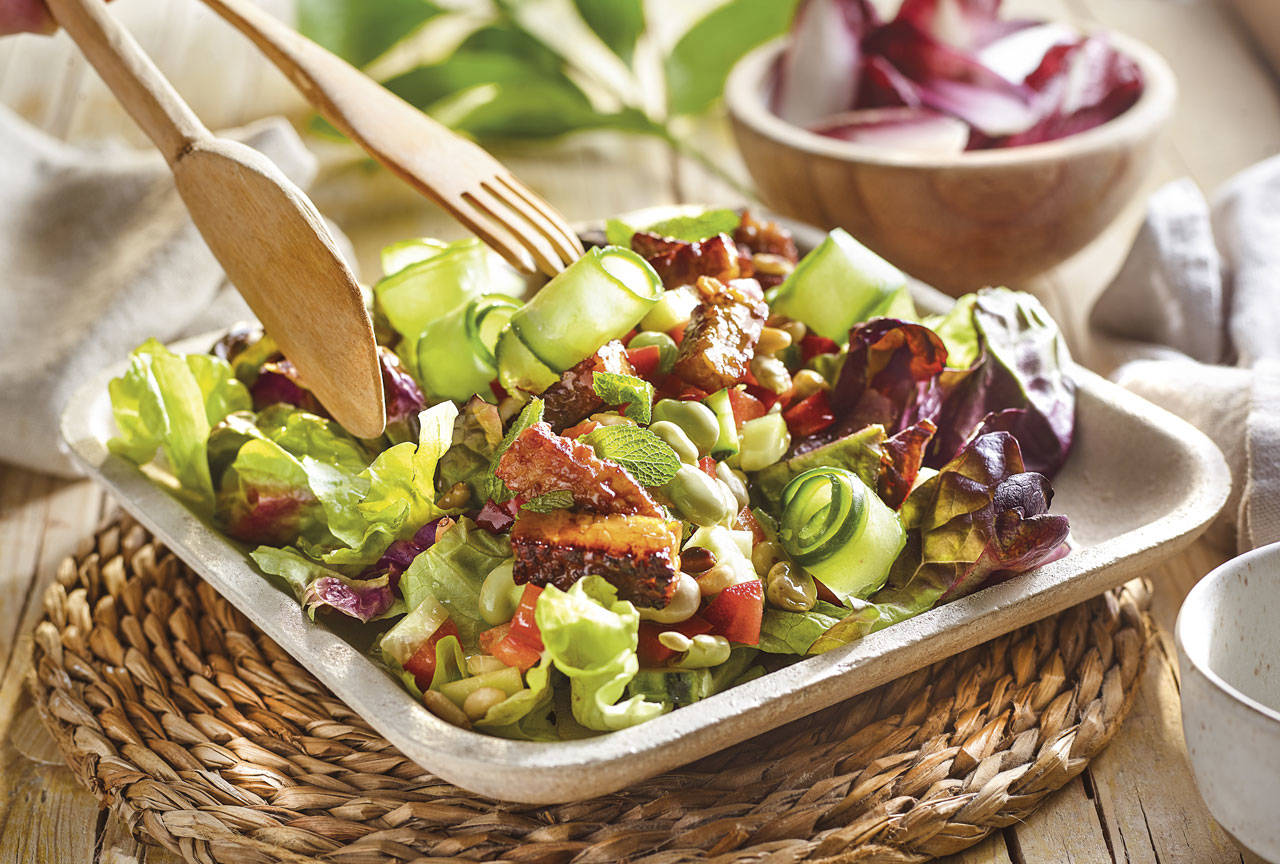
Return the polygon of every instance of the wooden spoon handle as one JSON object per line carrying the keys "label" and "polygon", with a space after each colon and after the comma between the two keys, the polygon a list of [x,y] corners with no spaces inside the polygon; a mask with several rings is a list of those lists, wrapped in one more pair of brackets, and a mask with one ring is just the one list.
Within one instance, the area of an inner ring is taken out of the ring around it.
{"label": "wooden spoon handle", "polygon": [[75,42],[109,88],[170,164],[174,164],[193,142],[210,139],[210,133],[124,27],[110,15],[103,0],[46,0],[46,4],[55,19]]}

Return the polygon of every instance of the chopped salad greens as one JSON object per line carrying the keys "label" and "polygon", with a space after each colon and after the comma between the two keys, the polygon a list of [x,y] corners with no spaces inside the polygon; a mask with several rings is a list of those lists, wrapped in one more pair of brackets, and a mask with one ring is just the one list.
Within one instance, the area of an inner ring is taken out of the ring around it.
{"label": "chopped salad greens", "polygon": [[386,249],[387,275],[372,290],[389,424],[380,440],[356,439],[330,419],[268,335],[248,327],[229,332],[208,354],[178,355],[152,339],[134,351],[127,372],[110,383],[118,456],[168,473],[167,482],[190,508],[242,544],[259,570],[291,593],[311,618],[353,619],[376,634],[375,658],[413,694],[451,701],[477,730],[508,737],[554,741],[622,729],[697,701],[811,654],[827,651],[1065,554],[1068,519],[1048,512],[1052,477],[1071,448],[1075,393],[1059,331],[1034,297],[992,288],[961,298],[946,316],[920,318],[901,273],[839,229],[801,260],[788,231],[746,213],[721,210],[638,229],[616,220],[581,259],[526,298],[526,281],[477,242],[406,241]]}

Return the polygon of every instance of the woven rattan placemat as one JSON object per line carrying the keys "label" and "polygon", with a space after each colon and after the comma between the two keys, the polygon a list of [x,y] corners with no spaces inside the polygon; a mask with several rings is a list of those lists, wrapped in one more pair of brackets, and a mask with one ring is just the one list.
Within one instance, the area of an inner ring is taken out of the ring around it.
{"label": "woven rattan placemat", "polygon": [[46,615],[37,627],[33,688],[39,708],[77,776],[134,829],[192,862],[360,862],[499,859],[527,862],[851,861],[918,862],[957,851],[1030,814],[1048,795],[1079,773],[1115,732],[1131,704],[1151,634],[1145,586],[1134,583],[682,769],[598,799],[558,806],[511,805],[484,799],[449,785],[411,763],[135,523],[124,516],[100,530],[86,554],[64,561],[44,600]]}

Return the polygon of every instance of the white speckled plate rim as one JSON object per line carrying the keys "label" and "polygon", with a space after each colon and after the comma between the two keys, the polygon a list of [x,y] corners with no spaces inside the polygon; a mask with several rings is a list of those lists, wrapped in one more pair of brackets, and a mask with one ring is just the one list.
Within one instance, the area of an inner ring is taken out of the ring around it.
{"label": "white speckled plate rim", "polygon": [[[605,794],[749,738],[1068,607],[1134,577],[1191,542],[1217,514],[1227,498],[1230,481],[1224,458],[1210,440],[1189,424],[1078,366],[1075,370],[1082,423],[1115,432],[1110,444],[1141,457],[1140,449],[1164,448],[1169,469],[1179,473],[1180,496],[1140,525],[1096,544],[1077,544],[1065,558],[873,634],[856,643],[798,663],[640,725],[590,739],[566,742],[511,741],[453,727],[432,715],[379,666],[331,630],[307,620],[294,598],[260,575],[238,546],[206,525],[127,460],[108,454],[105,442],[115,433],[105,384],[125,369],[124,362],[87,382],[65,409],[61,431],[77,463],[115,494],[120,504],[251,620],[414,762],[468,791],[500,799],[532,803],[557,803]],[[922,286],[916,297],[924,309],[942,310],[950,299]],[[639,225],[689,208],[654,208],[624,217]],[[802,248],[811,248],[823,234],[810,227],[790,223]],[[202,336],[178,346],[187,351],[206,351],[212,338]],[[1142,507],[1140,488],[1130,498],[1107,506]],[[1063,472],[1086,471],[1073,454]]]}

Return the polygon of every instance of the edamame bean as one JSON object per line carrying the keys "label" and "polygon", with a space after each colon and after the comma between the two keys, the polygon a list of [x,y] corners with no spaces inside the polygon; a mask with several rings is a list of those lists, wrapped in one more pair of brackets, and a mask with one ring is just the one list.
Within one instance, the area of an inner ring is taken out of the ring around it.
{"label": "edamame bean", "polygon": [[714,412],[703,403],[670,399],[661,399],[653,406],[652,419],[656,422],[666,420],[680,427],[689,439],[697,448],[700,455],[708,454],[719,438],[720,432],[718,420]]}
{"label": "edamame bean", "polygon": [[659,347],[659,362],[658,371],[664,374],[669,373],[673,367],[678,353],[678,347],[672,338],[665,332],[645,330],[636,334],[627,345],[628,349],[635,349],[652,346]]}
{"label": "edamame bean", "polygon": [[726,495],[721,484],[695,466],[686,464],[681,466],[674,478],[662,489],[681,518],[701,526],[715,525],[724,521],[735,512],[725,497],[732,498],[731,494]]}
{"label": "edamame bean", "polygon": [[749,504],[748,492],[745,481],[726,463],[720,461],[716,468],[717,478],[727,486],[734,498],[739,512]]}
{"label": "edamame bean", "polygon": [[743,471],[759,471],[779,461],[790,447],[791,439],[786,423],[781,414],[767,414],[744,423],[739,435],[740,448],[739,453],[739,464]]}
{"label": "edamame bean", "polygon": [[513,561],[506,561],[493,568],[485,577],[482,583],[478,598],[479,613],[486,623],[495,626],[509,621],[514,614],[523,586],[516,586],[513,579]]}
{"label": "edamame bean", "polygon": [[699,450],[679,426],[668,420],[663,420],[652,423],[649,429],[671,447],[683,463],[690,464],[697,463]]}

